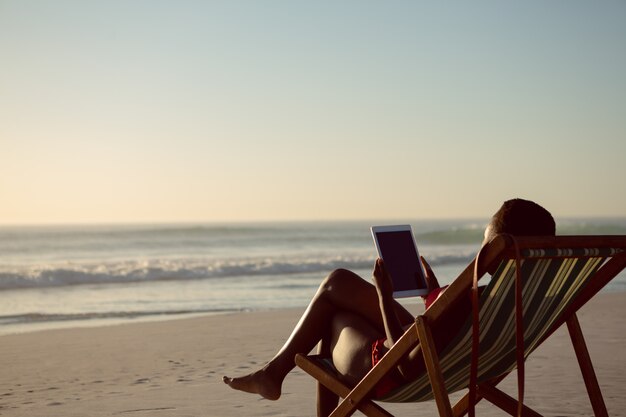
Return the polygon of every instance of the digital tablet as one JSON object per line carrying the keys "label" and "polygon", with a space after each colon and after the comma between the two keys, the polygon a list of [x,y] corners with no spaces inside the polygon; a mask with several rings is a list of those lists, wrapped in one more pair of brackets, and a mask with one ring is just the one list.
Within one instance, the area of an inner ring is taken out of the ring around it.
{"label": "digital tablet", "polygon": [[413,233],[410,225],[395,225],[391,226],[375,226],[371,227],[372,234],[379,257],[383,259],[386,268],[391,277],[394,289],[393,296],[397,298],[421,295],[426,295],[428,292],[425,275],[420,259]]}

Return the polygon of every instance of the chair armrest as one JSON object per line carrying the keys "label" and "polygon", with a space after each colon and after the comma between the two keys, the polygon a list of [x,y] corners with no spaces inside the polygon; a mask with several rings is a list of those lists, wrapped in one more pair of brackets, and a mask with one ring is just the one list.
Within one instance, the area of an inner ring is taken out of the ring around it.
{"label": "chair armrest", "polygon": [[[472,286],[474,273],[474,259],[465,269],[446,289],[424,314],[431,326],[435,326],[441,316],[450,304],[454,303],[462,297],[467,297],[469,291]],[[512,242],[508,236],[504,235],[499,235],[490,242],[485,247],[480,259],[480,264],[478,270],[479,279],[486,273],[492,264],[501,260],[503,255]]]}

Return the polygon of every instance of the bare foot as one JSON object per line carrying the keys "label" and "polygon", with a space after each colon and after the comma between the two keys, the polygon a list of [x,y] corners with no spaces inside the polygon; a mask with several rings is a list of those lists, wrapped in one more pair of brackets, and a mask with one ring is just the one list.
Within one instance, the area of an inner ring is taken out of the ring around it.
{"label": "bare foot", "polygon": [[256,393],[269,400],[278,400],[281,394],[281,386],[276,384],[267,372],[262,369],[251,374],[242,377],[232,378],[225,376],[223,378],[223,382],[232,388],[238,390],[251,393]]}

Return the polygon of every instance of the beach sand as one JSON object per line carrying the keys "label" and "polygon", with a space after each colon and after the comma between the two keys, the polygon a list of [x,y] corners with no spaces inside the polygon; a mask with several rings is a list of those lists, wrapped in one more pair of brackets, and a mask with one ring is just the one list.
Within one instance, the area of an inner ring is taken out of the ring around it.
{"label": "beach sand", "polygon": [[[45,331],[0,337],[0,416],[311,416],[315,414],[315,385],[312,379],[298,369],[289,375],[283,387],[283,396],[276,402],[264,400],[257,396],[234,391],[222,383],[222,375],[238,376],[256,369],[275,353],[297,321],[303,309],[244,313],[102,327]],[[610,416],[626,415],[626,399],[624,395],[626,383],[626,339],[623,319],[626,315],[626,293],[600,294],[580,311],[579,316]],[[593,415],[566,330],[562,328],[527,360],[526,396],[527,404],[548,416],[577,415]],[[393,414],[419,416],[436,415],[434,402],[419,404],[391,404],[388,408]],[[498,416],[505,414],[481,401],[477,415]],[[516,398],[515,374],[500,385]]]}

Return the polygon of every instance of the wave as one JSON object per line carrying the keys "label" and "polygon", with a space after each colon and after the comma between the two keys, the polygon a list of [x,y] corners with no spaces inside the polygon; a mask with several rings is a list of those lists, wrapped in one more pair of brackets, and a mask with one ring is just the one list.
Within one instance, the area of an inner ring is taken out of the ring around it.
{"label": "wave", "polygon": [[[281,276],[308,273],[318,273],[324,275],[335,269],[342,268],[357,270],[371,270],[374,259],[370,256],[324,256],[316,258],[288,259],[277,258],[245,259],[224,261],[189,259],[181,260],[124,261],[104,263],[82,264],[71,264],[23,267],[12,270],[0,270],[0,290],[94,284],[112,284],[153,281],[195,280],[202,279],[229,278],[263,275]],[[428,256],[429,263],[434,266],[445,264],[464,264],[470,261],[473,255],[471,252]]]}
{"label": "wave", "polygon": [[[372,268],[375,252],[368,230],[368,223],[309,223],[230,225],[157,225],[49,227],[18,228],[0,227],[0,290],[94,284],[234,278],[260,275],[283,276],[307,273],[318,274],[320,278],[336,268],[346,268],[367,274]],[[477,220],[437,221],[413,222],[419,249],[432,266],[448,265],[465,266],[477,252],[483,239],[484,222]],[[602,219],[563,219],[557,223],[557,233],[565,235],[626,234],[626,218]]]}
{"label": "wave", "polygon": [[138,262],[130,261],[100,264],[76,264],[70,265],[26,268],[19,270],[0,272],[0,289],[43,287],[89,284],[101,284],[169,280],[188,280],[265,275],[283,275],[332,270],[341,267],[360,268],[371,263],[362,259],[332,258],[332,259],[291,261],[287,260],[269,259],[229,261],[170,260],[166,261],[159,260]]}
{"label": "wave", "polygon": [[440,230],[422,233],[417,233],[415,237],[418,245],[422,243],[442,245],[458,245],[473,244],[480,245],[480,244],[484,238],[484,227],[476,225],[477,226],[472,225],[472,226],[456,228],[452,228],[448,230]]}

